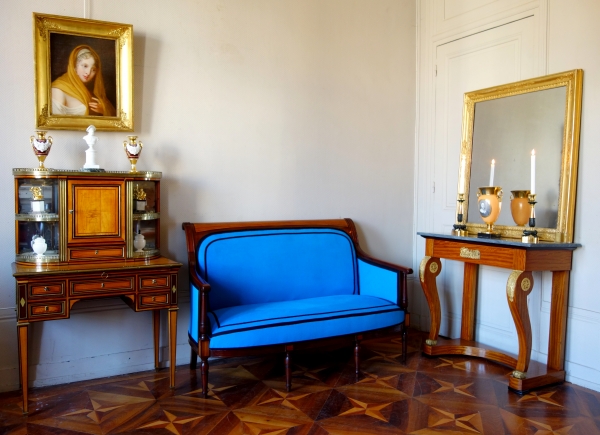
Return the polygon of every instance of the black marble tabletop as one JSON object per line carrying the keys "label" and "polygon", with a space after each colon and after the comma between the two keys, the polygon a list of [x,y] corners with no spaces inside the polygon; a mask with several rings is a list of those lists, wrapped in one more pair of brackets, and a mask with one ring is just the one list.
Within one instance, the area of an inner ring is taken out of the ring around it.
{"label": "black marble tabletop", "polygon": [[463,236],[459,236],[447,234],[422,232],[417,232],[417,234],[425,238],[432,238],[436,239],[457,241],[467,243],[474,243],[487,245],[506,246],[521,248],[526,248],[546,250],[551,249],[568,249],[572,250],[583,246],[579,243],[564,243],[541,241],[538,243],[524,243],[517,239],[502,238],[498,239],[493,239],[479,238],[475,235]]}

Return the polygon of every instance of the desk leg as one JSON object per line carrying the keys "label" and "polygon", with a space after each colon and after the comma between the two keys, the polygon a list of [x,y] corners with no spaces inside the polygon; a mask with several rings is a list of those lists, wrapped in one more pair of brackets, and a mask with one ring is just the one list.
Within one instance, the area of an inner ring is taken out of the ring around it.
{"label": "desk leg", "polygon": [[518,337],[519,350],[517,362],[515,369],[511,375],[518,379],[525,379],[530,360],[532,343],[532,337],[531,326],[527,303],[527,297],[532,291],[534,282],[532,273],[515,270],[510,275],[506,287],[508,304],[515,324]]}
{"label": "desk leg", "polygon": [[552,281],[552,291],[549,338],[548,353],[548,361],[547,365],[551,369],[562,371],[564,368],[564,360],[566,335],[567,313],[569,289],[569,281],[570,271],[554,271]]}
{"label": "desk leg", "polygon": [[155,370],[158,371],[159,369],[159,353],[160,345],[159,341],[160,335],[160,310],[153,310],[152,313],[153,335],[154,349],[154,358]]}
{"label": "desk leg", "polygon": [[175,377],[176,355],[176,348],[177,344],[176,340],[177,330],[177,314],[178,308],[170,308],[168,311],[168,319],[169,341],[169,347],[170,369],[170,387],[175,389]]}
{"label": "desk leg", "polygon": [[439,258],[425,256],[420,263],[419,272],[420,281],[429,307],[431,322],[429,336],[426,342],[426,346],[431,346],[436,345],[441,322],[441,310],[436,281],[436,278],[441,271],[441,263]]}
{"label": "desk leg", "polygon": [[20,378],[23,400],[23,414],[28,414],[28,329],[29,323],[17,323],[18,345]]}
{"label": "desk leg", "polygon": [[462,309],[461,332],[461,339],[470,341],[474,341],[475,321],[475,311],[477,290],[477,286],[479,265],[477,264],[464,262],[464,275],[463,292]]}

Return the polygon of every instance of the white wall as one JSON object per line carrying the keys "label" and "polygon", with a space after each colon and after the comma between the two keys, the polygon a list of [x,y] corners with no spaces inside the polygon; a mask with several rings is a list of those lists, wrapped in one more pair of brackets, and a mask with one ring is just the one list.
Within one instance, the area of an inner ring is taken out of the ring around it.
{"label": "white wall", "polygon": [[[185,263],[183,221],[214,221],[352,217],[357,223],[365,250],[388,261],[409,265],[413,263],[413,212],[415,97],[415,0],[229,0],[225,1],[205,0],[88,0],[92,19],[134,24],[135,132],[146,145],[137,168],[162,171],[162,250],[165,255]],[[34,130],[34,98],[32,12],[83,17],[85,0],[5,0],[0,15],[0,96],[0,136],[2,140],[0,167],[0,244],[5,247],[0,253],[0,363],[0,390],[18,389],[17,351],[14,306],[14,284],[9,265],[14,260],[13,167],[33,167],[37,163],[28,141]],[[150,313],[133,313],[118,300],[75,304],[71,319],[32,325],[30,368],[32,385],[45,385],[152,368]],[[47,167],[77,169],[85,162],[83,132],[50,131],[55,143],[46,162]],[[127,134],[99,132],[98,161],[107,170],[128,170],[128,163],[120,145]],[[181,304],[178,332],[178,364],[188,361],[186,302]],[[187,269],[180,272],[181,287],[187,286]]]}
{"label": "white wall", "polygon": [[600,235],[597,216],[600,211],[600,205],[595,201],[600,163],[600,124],[600,102],[597,97],[600,92],[600,58],[598,54],[600,47],[600,3],[593,0],[583,0],[575,2],[567,2],[560,0],[550,0],[549,11],[548,56],[549,74],[576,68],[584,69],[582,115],[577,199],[575,223],[575,241],[584,245],[574,253],[569,304],[569,322],[567,328],[567,345],[566,356],[571,374],[570,379],[574,382],[600,391],[600,348],[594,344],[594,338],[600,329],[600,299],[596,286],[598,259],[600,255]]}
{"label": "white wall", "polygon": [[[574,2],[562,0],[520,0],[492,1],[484,4],[468,0],[420,0],[418,4],[419,42],[419,74],[418,131],[416,161],[417,204],[415,224],[420,231],[431,231],[433,226],[433,196],[430,192],[431,180],[435,179],[429,164],[433,147],[431,106],[435,100],[434,83],[435,48],[443,43],[490,29],[530,16],[541,17],[537,25],[539,42],[538,64],[545,67],[547,74],[581,68],[584,72],[582,119],[575,229],[575,240],[584,246],[575,251],[571,276],[566,349],[566,367],[568,381],[600,391],[600,372],[597,362],[600,358],[600,348],[592,344],[594,335],[600,328],[600,299],[593,283],[595,279],[594,272],[600,252],[600,236],[596,217],[600,209],[593,200],[598,178],[596,174],[600,163],[600,150],[597,145],[600,138],[600,127],[597,120],[600,116],[600,103],[596,97],[600,90],[600,60],[597,56],[600,37],[600,3],[592,0]],[[542,285],[537,284],[529,301],[530,311],[533,315],[534,354],[532,358],[545,361],[547,347],[551,289],[549,274],[545,274]],[[487,291],[504,292],[508,272],[496,268],[479,286],[485,285]],[[429,313],[423,297],[416,291],[413,308],[415,318],[423,329],[428,329]],[[421,260],[424,250],[423,239],[415,239],[415,260]],[[448,289],[459,296],[462,291],[458,282],[452,282]],[[460,319],[445,319],[449,321],[460,324]],[[456,156],[456,174],[460,159]]]}

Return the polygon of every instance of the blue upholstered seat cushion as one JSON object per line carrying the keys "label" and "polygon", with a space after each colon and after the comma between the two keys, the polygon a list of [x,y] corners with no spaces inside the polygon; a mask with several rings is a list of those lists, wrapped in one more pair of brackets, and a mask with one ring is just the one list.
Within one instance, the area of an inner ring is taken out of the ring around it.
{"label": "blue upholstered seat cushion", "polygon": [[[354,295],[350,294],[318,297],[288,301],[261,303],[223,308],[209,313],[212,330],[210,345],[211,349],[223,349],[291,343],[363,332],[396,325],[403,322],[405,314],[395,303],[377,297]],[[197,323],[188,331],[196,343],[198,339]]]}

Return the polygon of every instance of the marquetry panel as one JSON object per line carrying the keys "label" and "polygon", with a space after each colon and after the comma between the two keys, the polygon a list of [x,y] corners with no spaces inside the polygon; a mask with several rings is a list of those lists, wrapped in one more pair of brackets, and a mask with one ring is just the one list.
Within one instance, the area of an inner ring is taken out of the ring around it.
{"label": "marquetry panel", "polygon": [[170,288],[170,275],[158,275],[156,276],[143,276],[139,278],[140,283],[140,287],[139,287],[141,291],[148,290],[156,290],[162,288]]}
{"label": "marquetry panel", "polygon": [[76,281],[72,281],[70,284],[70,295],[83,295],[92,293],[109,292],[113,291],[118,292],[129,290],[134,290],[134,277],[125,277],[117,279],[100,279]]}
{"label": "marquetry panel", "polygon": [[64,281],[60,281],[56,282],[48,281],[49,282],[31,284],[28,286],[29,292],[29,296],[32,298],[47,298],[61,296],[65,296],[65,289],[66,285]]}
{"label": "marquetry panel", "polygon": [[125,258],[125,246],[116,247],[76,248],[68,248],[69,253],[68,257],[70,261],[88,261],[111,260],[109,259],[117,260],[121,260]]}
{"label": "marquetry panel", "polygon": [[59,318],[66,317],[66,305],[64,301],[58,302],[52,302],[32,304],[29,305],[29,316],[31,320],[42,318]]}
{"label": "marquetry panel", "polygon": [[124,181],[114,180],[69,180],[68,185],[69,193],[69,243],[77,242],[104,241],[120,241],[124,243],[125,224],[124,213]]}
{"label": "marquetry panel", "polygon": [[140,295],[138,295],[138,310],[149,309],[155,309],[163,306],[165,307],[169,305],[170,294],[169,290],[165,292],[151,293]]}

